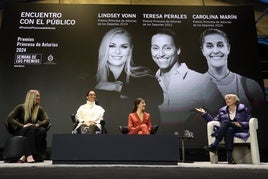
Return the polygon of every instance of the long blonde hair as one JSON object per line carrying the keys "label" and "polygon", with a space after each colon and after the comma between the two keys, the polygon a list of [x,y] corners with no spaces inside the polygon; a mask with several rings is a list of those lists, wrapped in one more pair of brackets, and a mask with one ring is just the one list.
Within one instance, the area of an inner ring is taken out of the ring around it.
{"label": "long blonde hair", "polygon": [[129,40],[130,46],[131,44],[131,49],[129,54],[125,65],[124,70],[126,74],[126,80],[127,84],[129,82],[129,78],[130,76],[135,77],[140,77],[148,75],[152,75],[150,70],[148,68],[140,66],[135,66],[135,65],[132,58],[133,45],[132,38],[129,32],[124,29],[125,28],[118,27],[112,29],[105,34],[101,42],[99,49],[98,65],[96,77],[97,77],[97,82],[103,81],[107,81],[108,79],[109,73],[109,69],[107,61],[108,61],[108,56],[109,46],[112,38],[117,34],[121,34],[126,36]]}
{"label": "long blonde hair", "polygon": [[35,122],[36,121],[39,108],[39,104],[37,103],[36,102],[36,97],[38,93],[39,95],[39,91],[35,90],[29,90],[26,95],[25,101],[24,104],[24,120],[26,123],[29,118],[30,118],[32,122]]}

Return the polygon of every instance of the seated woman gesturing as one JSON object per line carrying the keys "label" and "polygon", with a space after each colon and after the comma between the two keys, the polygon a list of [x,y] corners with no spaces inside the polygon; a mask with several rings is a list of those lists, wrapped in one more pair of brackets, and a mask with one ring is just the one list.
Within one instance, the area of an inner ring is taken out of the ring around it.
{"label": "seated woman gesturing", "polygon": [[213,117],[202,108],[196,108],[196,110],[202,113],[202,116],[207,122],[212,121],[219,121],[221,125],[220,124],[220,128],[216,131],[215,135],[216,141],[211,144],[210,145],[205,147],[205,149],[211,152],[216,152],[219,146],[219,144],[224,137],[225,141],[225,145],[227,152],[228,165],[229,164],[235,164],[235,163],[232,157],[233,143],[234,133],[241,132],[248,132],[249,128],[249,121],[251,117],[251,116],[247,107],[243,104],[241,104],[239,99],[237,95],[233,94],[226,94],[225,97],[226,105],[219,109],[217,116],[213,118]]}

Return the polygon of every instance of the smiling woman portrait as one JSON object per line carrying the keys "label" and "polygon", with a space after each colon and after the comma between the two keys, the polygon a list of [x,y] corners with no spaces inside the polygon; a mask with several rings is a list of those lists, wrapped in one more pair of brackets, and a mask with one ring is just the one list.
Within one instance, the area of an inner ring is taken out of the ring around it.
{"label": "smiling woman portrait", "polygon": [[96,75],[97,79],[97,84],[95,88],[103,90],[121,92],[123,84],[129,84],[129,77],[140,77],[150,75],[150,70],[144,67],[139,66],[135,66],[132,57],[133,46],[132,42],[132,38],[129,32],[124,29],[119,27],[120,28],[114,28],[107,32],[104,36],[101,42],[99,49],[99,53],[97,73]]}
{"label": "smiling woman portrait", "polygon": [[106,110],[105,117],[108,133],[114,133],[119,132],[118,127],[120,125],[124,125],[127,120],[128,112],[131,108],[131,101],[135,100],[137,96],[146,96],[148,104],[150,105],[150,110],[154,116],[154,119],[160,120],[160,116],[158,106],[163,102],[162,91],[156,79],[148,68],[141,66],[135,66],[133,59],[133,48],[134,46],[132,36],[126,29],[120,27],[109,29],[103,37],[99,47],[98,65],[97,69],[95,90],[98,94],[98,101]]}
{"label": "smiling woman portrait", "polygon": [[258,83],[254,80],[240,75],[231,71],[228,67],[228,55],[230,54],[231,46],[228,38],[226,33],[218,29],[207,29],[201,34],[200,39],[200,47],[203,54],[207,61],[208,67],[208,71],[203,75],[207,76],[210,80],[216,84],[223,97],[227,94],[232,93],[238,95],[242,103],[246,105],[251,111],[253,108],[257,108],[263,105],[265,101],[264,95],[263,91]]}

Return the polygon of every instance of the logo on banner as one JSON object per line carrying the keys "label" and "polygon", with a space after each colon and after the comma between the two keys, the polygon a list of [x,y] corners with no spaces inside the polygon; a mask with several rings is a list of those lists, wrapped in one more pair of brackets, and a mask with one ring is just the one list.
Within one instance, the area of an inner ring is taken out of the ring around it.
{"label": "logo on banner", "polygon": [[54,61],[54,57],[51,53],[47,58],[47,61],[43,63],[46,64],[51,64],[49,65],[54,64],[52,65],[56,64]]}

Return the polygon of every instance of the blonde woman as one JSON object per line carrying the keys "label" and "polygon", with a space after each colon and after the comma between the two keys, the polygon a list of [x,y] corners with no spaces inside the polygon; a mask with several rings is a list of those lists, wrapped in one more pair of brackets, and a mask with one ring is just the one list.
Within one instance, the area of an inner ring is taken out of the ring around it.
{"label": "blonde woman", "polygon": [[121,27],[117,27],[109,30],[103,37],[99,47],[99,51],[98,64],[96,76],[96,83],[94,90],[98,95],[98,99],[97,99],[105,110],[105,118],[107,129],[109,133],[119,133],[118,126],[125,123],[125,118],[128,114],[129,109],[131,108],[130,101],[134,101],[137,96],[146,96],[148,105],[149,105],[154,119],[160,120],[160,115],[158,105],[162,104],[163,97],[161,88],[157,80],[148,68],[141,66],[135,66],[133,58],[133,50],[134,46],[131,34],[125,29]]}
{"label": "blonde woman", "polygon": [[36,158],[40,155],[45,154],[46,146],[46,140],[47,132],[45,128],[49,123],[49,119],[47,114],[44,110],[40,105],[40,94],[38,90],[29,90],[26,95],[24,104],[19,104],[12,110],[8,116],[8,121],[16,130],[15,135],[19,136],[23,136],[28,139],[27,146],[25,146],[26,152],[22,155],[18,161],[20,163],[28,162],[29,163],[33,163],[37,160],[43,160],[39,158]]}
{"label": "blonde woman", "polygon": [[96,89],[111,91],[121,92],[123,84],[130,84],[130,77],[138,77],[147,76],[147,75],[151,76],[150,70],[144,67],[139,66],[135,66],[133,60],[132,56],[133,48],[132,37],[129,32],[123,28],[119,27],[118,28],[114,28],[107,32],[104,36],[101,42],[99,49],[98,65],[96,77],[97,81]]}

